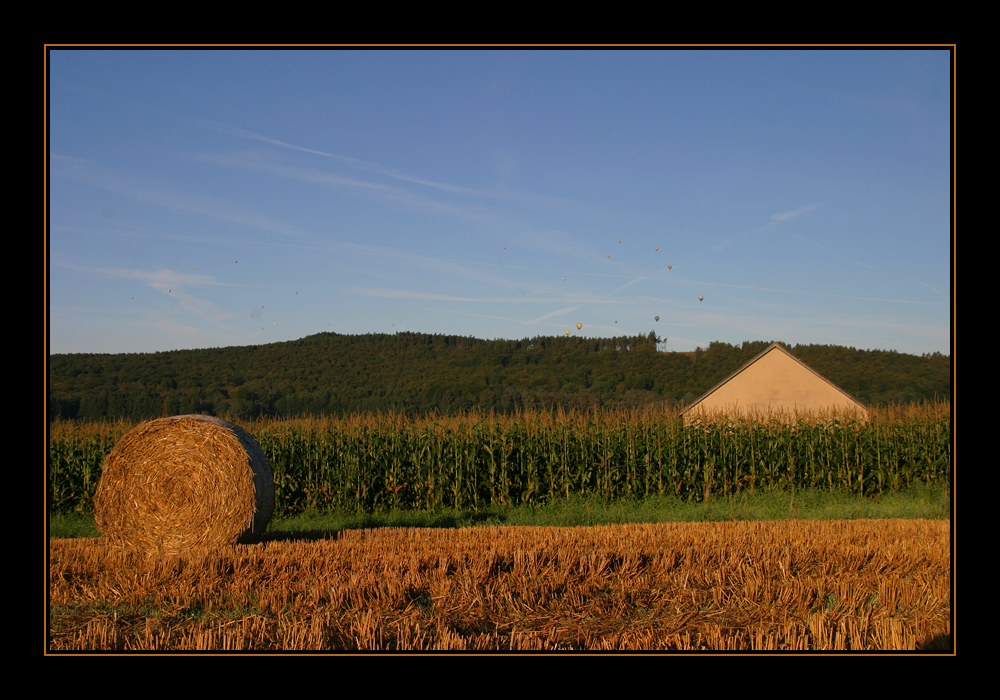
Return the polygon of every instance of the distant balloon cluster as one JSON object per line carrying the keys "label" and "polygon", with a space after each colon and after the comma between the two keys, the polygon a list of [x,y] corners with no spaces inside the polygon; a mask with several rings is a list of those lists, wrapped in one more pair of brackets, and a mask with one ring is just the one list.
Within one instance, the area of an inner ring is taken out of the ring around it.
{"label": "distant balloon cluster", "polygon": [[[258,310],[255,305],[249,314],[252,320],[257,323],[263,324],[263,314],[264,304]],[[576,323],[576,331],[582,331],[583,325],[583,321]],[[656,323],[660,322],[661,317],[657,315],[653,317]],[[666,266],[666,270],[672,270],[672,263]],[[699,295],[698,299],[700,302],[704,300],[704,295]],[[568,337],[572,334],[571,330],[565,330]],[[623,239],[617,239],[619,245],[623,245]],[[659,252],[659,246],[654,246],[654,252]],[[172,288],[167,290],[167,294],[173,294]],[[234,259],[234,265],[239,263],[239,259]],[[196,269],[196,265],[191,265],[191,271]],[[568,278],[564,276],[560,279],[565,282]],[[136,295],[131,295],[130,299],[134,300]],[[399,318],[398,322],[402,324],[403,318]],[[508,246],[504,245],[502,249],[507,250]],[[612,256],[608,253],[607,258],[610,260]],[[277,325],[277,321],[273,321],[272,325]],[[173,311],[172,305],[168,310]],[[298,290],[294,294],[299,295]],[[615,320],[615,324],[618,324],[618,320]],[[262,326],[260,330],[265,330]],[[395,326],[396,322],[391,325]]]}
{"label": "distant balloon cluster", "polygon": [[[582,329],[583,323],[577,323],[576,326],[578,331]],[[705,296],[699,295],[697,300],[703,301]],[[656,322],[660,322],[660,316],[653,317]],[[672,264],[667,264],[667,270],[672,270]],[[659,246],[654,246],[654,251],[659,252]],[[571,334],[571,330],[567,330],[565,335],[570,336]],[[622,244],[623,239],[618,239],[618,244]],[[612,255],[608,254],[606,258],[611,259]],[[566,277],[561,277],[562,281],[566,281]],[[615,324],[619,323],[616,319]],[[505,245],[503,249],[507,249]]]}

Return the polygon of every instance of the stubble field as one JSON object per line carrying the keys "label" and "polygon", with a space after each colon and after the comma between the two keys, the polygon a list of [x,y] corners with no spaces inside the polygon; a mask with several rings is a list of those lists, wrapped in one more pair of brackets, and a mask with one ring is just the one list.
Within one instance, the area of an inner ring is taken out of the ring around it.
{"label": "stubble field", "polygon": [[874,520],[716,522],[562,528],[545,527],[395,528],[344,531],[324,540],[272,541],[162,559],[108,548],[100,539],[53,540],[50,544],[48,652],[119,651],[320,651],[331,652],[456,651],[577,651],[722,652],[748,650],[891,652],[911,650],[953,652],[950,522],[935,520]]}

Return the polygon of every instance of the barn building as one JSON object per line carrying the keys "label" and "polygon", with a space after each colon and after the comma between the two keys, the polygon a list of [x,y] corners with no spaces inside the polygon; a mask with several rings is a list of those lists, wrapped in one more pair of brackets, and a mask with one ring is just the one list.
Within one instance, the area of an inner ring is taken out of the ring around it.
{"label": "barn building", "polygon": [[700,417],[725,415],[735,417],[770,417],[793,421],[804,414],[835,417],[866,419],[868,410],[865,405],[816,372],[777,343],[773,343],[758,355],[712,389],[683,411],[684,422],[689,423]]}

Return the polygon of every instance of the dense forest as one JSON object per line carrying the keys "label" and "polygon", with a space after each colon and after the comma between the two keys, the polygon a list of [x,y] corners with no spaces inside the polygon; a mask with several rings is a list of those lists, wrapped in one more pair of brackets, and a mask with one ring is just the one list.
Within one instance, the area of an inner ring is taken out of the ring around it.
{"label": "dense forest", "polygon": [[[559,406],[568,409],[689,404],[765,349],[771,341],[748,341],[738,345],[716,342],[692,352],[663,352],[654,334],[613,338],[541,337],[519,340],[493,340],[413,333],[350,335],[322,333],[297,340],[264,345],[137,354],[54,354],[49,357],[48,418],[95,420],[110,418],[145,419],[168,415],[203,413],[230,418],[254,418],[262,416],[342,415],[359,412],[449,413],[472,408],[502,412]],[[915,356],[892,351],[862,350],[840,346],[783,344],[792,354],[860,400],[871,405],[951,397],[951,357],[938,353]]]}

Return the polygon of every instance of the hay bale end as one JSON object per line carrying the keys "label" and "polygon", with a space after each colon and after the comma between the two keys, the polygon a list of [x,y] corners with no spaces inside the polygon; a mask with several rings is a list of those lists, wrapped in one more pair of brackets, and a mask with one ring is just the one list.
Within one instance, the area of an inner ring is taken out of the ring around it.
{"label": "hay bale end", "polygon": [[95,523],[110,543],[130,548],[169,554],[179,554],[188,550],[259,541],[271,517],[274,506],[274,483],[270,465],[256,440],[240,427],[217,418],[201,415],[181,415],[142,423],[124,436],[107,456],[94,499]]}

